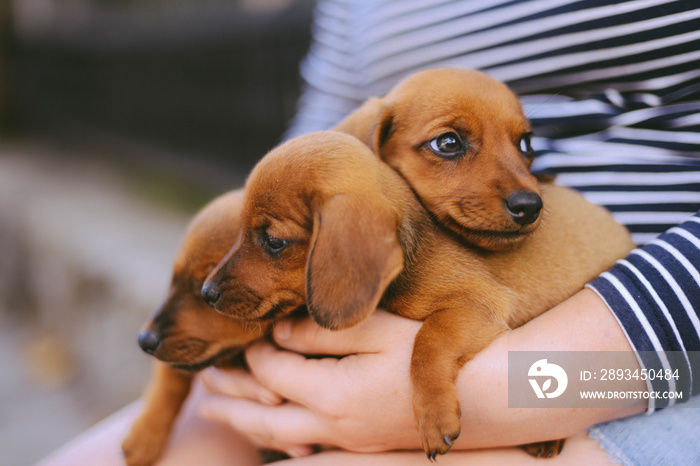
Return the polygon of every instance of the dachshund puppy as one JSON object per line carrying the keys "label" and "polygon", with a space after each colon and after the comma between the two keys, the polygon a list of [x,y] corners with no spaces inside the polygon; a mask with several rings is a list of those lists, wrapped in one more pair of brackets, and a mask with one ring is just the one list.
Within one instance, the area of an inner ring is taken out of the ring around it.
{"label": "dachshund puppy", "polygon": [[516,246],[538,227],[541,217],[542,202],[540,188],[530,169],[534,152],[530,144],[531,129],[517,98],[505,85],[480,72],[466,69],[444,68],[418,72],[401,81],[385,97],[370,99],[333,129],[353,135],[367,144],[383,160],[400,173],[416,193],[422,203],[440,223],[468,242],[487,250],[505,250]]}
{"label": "dachshund puppy", "polygon": [[183,243],[175,261],[170,291],[166,299],[139,335],[138,342],[143,350],[157,358],[152,379],[146,391],[143,412],[134,423],[122,446],[126,461],[131,466],[151,465],[156,461],[166,444],[173,424],[189,392],[194,372],[211,365],[222,366],[241,365],[241,352],[246,344],[268,333],[270,326],[265,323],[245,324],[218,313],[205,302],[201,295],[201,288],[207,276],[235,242],[238,232],[243,192],[239,190],[222,195],[211,202],[194,217],[187,229]]}
{"label": "dachshund puppy", "polygon": [[553,186],[543,187],[544,207],[542,224],[511,251],[492,251],[466,246],[447,230],[439,228],[401,175],[377,158],[367,146],[354,137],[337,132],[319,132],[293,139],[272,150],[255,166],[248,179],[242,208],[240,233],[235,245],[207,278],[201,293],[218,311],[252,323],[267,323],[305,305],[313,319],[325,329],[344,329],[360,323],[379,306],[404,317],[424,321],[415,341],[410,370],[414,391],[413,405],[417,428],[429,459],[447,452],[460,432],[460,410],[454,383],[459,369],[505,330],[519,326],[572,295],[634,247],[625,228],[616,223],[605,209],[591,204],[569,189]]}
{"label": "dachshund puppy", "polygon": [[[516,247],[540,225],[542,207],[541,190],[530,169],[534,153],[530,144],[532,133],[516,96],[503,84],[478,71],[465,69],[445,68],[418,72],[402,80],[383,98],[371,98],[337,125],[334,130],[356,136],[403,176],[435,219],[467,242],[487,250],[506,250]],[[527,445],[522,447],[533,456],[555,456],[561,451],[563,440]]]}

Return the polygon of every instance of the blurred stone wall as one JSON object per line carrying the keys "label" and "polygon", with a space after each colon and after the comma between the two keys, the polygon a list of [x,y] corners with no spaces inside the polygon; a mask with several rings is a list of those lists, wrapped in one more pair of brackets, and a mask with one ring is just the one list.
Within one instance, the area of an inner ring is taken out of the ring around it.
{"label": "blurred stone wall", "polygon": [[70,155],[51,147],[0,144],[0,447],[5,465],[30,465],[110,413],[138,397],[149,376],[151,360],[135,343],[139,329],[166,294],[172,262],[190,214],[152,203],[135,189],[127,174],[107,165],[85,159],[90,154]]}
{"label": "blurred stone wall", "polygon": [[3,465],[25,465],[34,463],[105,416],[138,397],[149,376],[151,360],[136,344],[137,332],[166,294],[172,262],[189,217],[208,199],[225,189],[240,186],[248,170],[267,150],[277,144],[294,111],[300,84],[297,65],[309,44],[312,0],[0,0],[0,121],[9,123],[0,134],[0,448]]}

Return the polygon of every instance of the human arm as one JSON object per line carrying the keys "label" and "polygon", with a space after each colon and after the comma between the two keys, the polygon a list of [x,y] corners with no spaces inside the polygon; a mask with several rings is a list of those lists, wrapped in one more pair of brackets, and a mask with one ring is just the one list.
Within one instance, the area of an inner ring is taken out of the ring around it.
{"label": "human arm", "polygon": [[[205,373],[205,382],[216,394],[229,396],[213,396],[200,407],[206,417],[226,421],[261,445],[278,444],[297,445],[328,444],[355,451],[381,451],[397,449],[419,449],[421,444],[413,423],[412,392],[408,370],[413,342],[420,323],[379,311],[357,327],[341,332],[325,331],[308,320],[278,324],[274,334],[276,342],[288,351],[277,349],[269,343],[258,343],[248,350],[247,356],[253,375],[265,386],[292,401],[278,406],[270,406],[232,397],[241,396],[237,388],[241,380],[216,371]],[[541,440],[567,437],[592,424],[641,412],[647,407],[644,402],[635,402],[618,409],[508,409],[507,374],[508,351],[539,350],[577,350],[630,351],[630,346],[615,319],[600,298],[590,290],[583,290],[565,302],[520,328],[505,333],[461,369],[457,382],[462,412],[463,429],[454,449],[523,444]],[[307,358],[301,354],[353,355],[342,358]],[[645,389],[644,383],[639,381],[633,389]]]}
{"label": "human arm", "polygon": [[[573,297],[522,327],[502,335],[461,370],[457,383],[461,402],[463,431],[454,448],[468,448],[526,443],[545,439],[562,438],[596,423],[641,412],[648,406],[642,401],[617,409],[577,409],[516,410],[507,408],[507,351],[537,350],[542,351],[637,351],[641,367],[660,365],[658,352],[639,353],[655,347],[648,344],[655,336],[665,350],[682,348],[684,357],[667,362],[687,374],[698,367],[698,299],[697,273],[700,220],[697,214],[687,222],[670,230],[656,241],[634,252]],[[362,325],[343,332],[332,332],[321,329],[308,320],[280,325],[275,331],[276,343],[292,352],[278,350],[267,344],[256,345],[247,352],[253,374],[265,385],[296,403],[270,408],[242,400],[219,398],[205,406],[211,418],[229,421],[234,427],[247,432],[263,445],[271,439],[283,443],[298,444],[328,443],[356,451],[379,451],[398,448],[418,448],[420,444],[413,426],[410,383],[407,372],[413,339],[421,323],[379,312]],[[220,393],[241,397],[237,379],[213,372],[206,375],[210,386]],[[669,390],[668,380],[657,380],[648,387],[640,379],[629,390]],[[300,354],[354,355],[339,360],[332,358],[308,359]],[[686,399],[700,388],[678,384]],[[644,319],[652,323],[653,332],[637,328]]]}

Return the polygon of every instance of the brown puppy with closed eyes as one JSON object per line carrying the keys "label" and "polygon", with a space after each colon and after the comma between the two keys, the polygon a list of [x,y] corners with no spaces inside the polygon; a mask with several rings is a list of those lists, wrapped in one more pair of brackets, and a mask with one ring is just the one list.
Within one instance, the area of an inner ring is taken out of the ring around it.
{"label": "brown puppy with closed eyes", "polygon": [[422,71],[411,75],[399,83],[383,97],[370,99],[333,129],[355,136],[369,146],[383,160],[400,173],[416,193],[420,200],[439,222],[470,243],[488,250],[505,250],[516,246],[538,227],[542,207],[541,190],[530,169],[534,152],[530,144],[531,129],[517,98],[505,85],[480,72],[466,69],[444,68]]}
{"label": "brown puppy with closed eyes", "polygon": [[544,207],[542,224],[512,251],[496,252],[467,247],[436,225],[401,175],[382,162],[357,138],[336,132],[318,132],[292,140],[269,152],[249,175],[241,216],[241,230],[235,245],[207,279],[201,293],[218,311],[255,323],[285,316],[304,304],[315,321],[328,329],[344,329],[361,322],[379,306],[405,317],[424,321],[415,341],[410,370],[414,389],[414,415],[424,449],[430,458],[446,453],[460,432],[460,410],[454,382],[460,367],[507,329],[517,327],[577,292],[584,284],[634,247],[627,232],[602,208],[588,202],[571,190],[554,186],[543,188]]}
{"label": "brown puppy with closed eyes", "polygon": [[244,323],[218,313],[205,302],[201,295],[201,288],[207,276],[235,242],[238,233],[243,192],[239,190],[222,195],[211,202],[195,216],[188,227],[180,250],[175,261],[169,295],[139,335],[138,341],[143,350],[157,358],[152,379],[146,391],[143,411],[134,423],[122,446],[126,462],[131,466],[142,466],[154,464],[166,445],[171,429],[181,407],[189,393],[194,372],[209,366],[235,366],[241,363],[240,354],[246,344],[266,334],[271,326],[268,322]]}

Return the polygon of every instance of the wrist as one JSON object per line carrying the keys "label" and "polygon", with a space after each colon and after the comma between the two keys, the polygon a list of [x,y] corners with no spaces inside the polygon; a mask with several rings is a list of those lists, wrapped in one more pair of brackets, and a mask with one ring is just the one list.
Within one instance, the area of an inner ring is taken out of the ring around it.
{"label": "wrist", "polygon": [[[508,351],[631,351],[630,344],[615,318],[602,300],[591,290],[585,289],[568,300],[519,328],[504,332],[460,371],[457,382],[462,410],[462,434],[455,444],[455,448],[478,448],[529,443],[546,439],[565,438],[593,424],[642,412],[646,409],[643,401],[622,408],[600,409],[553,408],[549,409],[517,409],[508,407]],[[633,388],[644,390],[644,385]]]}

